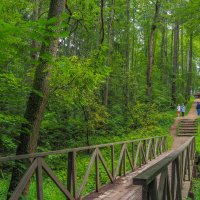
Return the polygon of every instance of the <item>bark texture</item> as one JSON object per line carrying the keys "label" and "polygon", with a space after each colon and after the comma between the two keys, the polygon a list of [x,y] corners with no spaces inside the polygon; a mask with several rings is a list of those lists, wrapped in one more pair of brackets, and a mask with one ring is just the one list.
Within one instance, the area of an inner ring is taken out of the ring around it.
{"label": "bark texture", "polygon": [[189,101],[192,88],[192,70],[193,72],[192,68],[192,64],[193,52],[193,35],[191,32],[190,37],[190,42],[189,57],[189,63],[188,67],[187,80],[186,95],[186,100]]}
{"label": "bark texture", "polygon": [[148,49],[148,53],[147,70],[147,82],[146,93],[147,97],[149,97],[151,96],[152,74],[153,62],[154,46],[155,34],[159,17],[160,5],[160,1],[158,0],[156,2],[155,8],[155,12],[153,22],[151,26],[150,36],[149,38]]}
{"label": "bark texture", "polygon": [[[108,26],[108,48],[106,60],[106,65],[108,66],[110,65],[112,45],[113,45],[113,36],[114,38],[113,29],[113,24],[115,12],[115,0],[112,0],[112,5],[111,3],[112,10],[111,8],[110,14]],[[109,93],[109,76],[108,78],[107,76],[105,85],[104,90],[104,97],[103,102],[104,100],[104,104],[107,108],[108,105]]]}
{"label": "bark texture", "polygon": [[177,90],[176,86],[176,82],[178,70],[178,53],[179,47],[178,49],[179,45],[179,23],[176,19],[175,23],[174,32],[174,46],[173,51],[174,49],[173,54],[173,60],[172,77],[172,106],[175,107],[177,102],[176,101],[176,97],[177,93],[176,95]]}

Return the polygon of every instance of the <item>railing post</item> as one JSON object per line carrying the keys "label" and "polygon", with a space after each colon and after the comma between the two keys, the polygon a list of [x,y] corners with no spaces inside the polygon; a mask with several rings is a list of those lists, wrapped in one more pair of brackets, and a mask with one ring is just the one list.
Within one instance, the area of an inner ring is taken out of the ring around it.
{"label": "railing post", "polygon": [[111,145],[111,168],[113,180],[116,178],[114,177],[115,175],[114,162],[114,145]]}
{"label": "railing post", "polygon": [[146,156],[146,151],[147,153],[146,148],[146,138],[143,142],[143,164],[146,164],[147,163]]}
{"label": "railing post", "polygon": [[149,200],[147,199],[154,200],[158,200],[157,185],[157,181],[155,178],[149,185],[148,191],[149,189],[148,194],[150,198],[146,199]]}
{"label": "railing post", "polygon": [[135,164],[134,153],[134,142],[132,142],[132,161],[133,169]]}
{"label": "railing post", "polygon": [[157,153],[158,143],[158,138],[156,138],[156,140],[154,148],[155,158],[157,157]]}
{"label": "railing post", "polygon": [[179,157],[177,157],[175,161],[176,171],[177,175],[176,173],[177,177],[177,194],[178,198],[176,199],[181,200],[182,200],[181,184],[182,180],[181,181],[180,170],[180,166]]}
{"label": "railing post", "polygon": [[98,192],[100,187],[99,174],[99,150],[97,147],[97,152],[95,160],[95,169],[96,183],[96,192]]}
{"label": "railing post", "polygon": [[142,200],[149,200],[148,195],[149,197],[148,193],[149,194],[148,188],[149,189],[148,185],[142,185]]}
{"label": "railing post", "polygon": [[[188,167],[187,165],[188,173],[188,180],[190,181],[191,180],[190,169],[190,165],[191,161],[190,163],[191,159],[191,155],[189,153],[189,145],[186,150],[187,156],[187,163]],[[193,165],[193,162],[192,163]]]}
{"label": "railing post", "polygon": [[123,170],[124,168],[124,173],[123,173],[125,177],[126,175],[126,151],[127,145],[125,144],[124,154],[123,158],[124,166]]}
{"label": "railing post", "polygon": [[71,191],[72,187],[73,189],[73,196],[76,200],[77,196],[77,182],[76,167],[76,153],[74,150],[73,152],[69,152],[68,155],[68,169],[67,184],[67,188],[70,193]]}
{"label": "railing post", "polygon": [[37,195],[37,199],[39,200],[43,200],[43,187],[42,183],[43,185],[42,174],[42,158],[38,157],[37,160],[37,164],[36,175],[36,179]]}

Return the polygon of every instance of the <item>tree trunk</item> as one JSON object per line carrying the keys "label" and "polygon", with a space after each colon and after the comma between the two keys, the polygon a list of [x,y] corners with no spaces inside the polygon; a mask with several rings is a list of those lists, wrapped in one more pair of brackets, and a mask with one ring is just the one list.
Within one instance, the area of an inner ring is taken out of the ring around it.
{"label": "tree trunk", "polygon": [[177,93],[176,95],[177,90],[176,85],[176,81],[178,70],[178,49],[179,33],[179,24],[177,20],[175,21],[174,34],[174,46],[173,50],[174,48],[173,55],[173,60],[172,77],[172,106],[175,107],[177,102],[176,101],[176,97]]}
{"label": "tree trunk", "polygon": [[[39,44],[36,40],[33,39],[32,41],[31,50],[32,50],[31,52],[31,56],[33,63],[33,67],[35,67],[35,65],[34,61],[37,60],[38,60],[38,49],[40,45]],[[33,8],[32,21],[34,21],[34,22],[38,21],[39,15],[40,0],[34,0],[33,3]]]}
{"label": "tree trunk", "polygon": [[160,49],[160,67],[161,73],[160,80],[163,80],[164,72],[164,65],[165,61],[164,63],[165,49],[165,37],[166,33],[165,33],[166,31],[165,26],[166,28],[165,23],[165,19],[162,19],[162,24],[163,22],[162,29],[162,37]]}
{"label": "tree trunk", "polygon": [[186,94],[186,100],[189,101],[192,87],[192,59],[193,55],[192,57],[193,51],[193,35],[191,32],[190,37],[190,42],[189,57],[189,63],[188,68],[187,79]]}
{"label": "tree trunk", "polygon": [[[58,36],[54,33],[59,32],[59,27],[61,20],[60,18],[65,6],[65,0],[51,0],[50,5],[48,16],[48,19],[57,18],[56,22],[48,23],[46,27],[46,31],[49,34],[44,38],[45,42],[43,42],[40,53],[39,63],[36,69],[34,79],[33,85],[33,89],[29,97],[24,117],[28,121],[22,124],[21,127],[19,142],[16,152],[17,155],[20,154],[34,153],[36,149],[39,136],[39,130],[42,118],[43,117],[48,98],[49,92],[49,82],[51,75],[52,62],[53,62],[55,58],[57,53],[58,43]],[[23,174],[23,169],[22,164],[26,163],[16,162],[15,167],[13,168],[11,180],[9,188],[9,193],[15,189]],[[51,28],[55,26],[57,30],[53,29]]]}
{"label": "tree trunk", "polygon": [[104,0],[101,0],[100,7],[100,33],[99,42],[99,46],[100,48],[103,43],[104,41],[104,34],[105,36],[104,27]]}
{"label": "tree trunk", "polygon": [[[106,65],[109,66],[110,64],[110,59],[111,53],[112,43],[111,45],[113,38],[112,29],[114,17],[115,11],[115,0],[112,0],[112,5],[111,5],[112,7],[110,13],[110,15],[108,27],[108,47],[107,56]],[[109,88],[109,77],[107,77],[106,80],[104,91],[104,104],[107,108],[108,104]]]}
{"label": "tree trunk", "polygon": [[157,26],[157,24],[159,16],[160,5],[160,1],[158,0],[156,2],[155,9],[155,13],[153,22],[151,26],[150,36],[149,38],[148,49],[148,53],[147,70],[147,81],[146,94],[148,98],[151,96],[151,90],[152,74],[153,62],[154,46],[155,33]]}
{"label": "tree trunk", "polygon": [[125,68],[124,72],[125,70],[125,86],[124,90],[125,98],[125,109],[127,112],[129,105],[130,92],[129,89],[130,89],[129,86],[129,81],[130,65],[130,0],[126,0],[126,30],[125,28],[126,32],[126,45],[125,49],[126,47],[125,53],[126,61]]}

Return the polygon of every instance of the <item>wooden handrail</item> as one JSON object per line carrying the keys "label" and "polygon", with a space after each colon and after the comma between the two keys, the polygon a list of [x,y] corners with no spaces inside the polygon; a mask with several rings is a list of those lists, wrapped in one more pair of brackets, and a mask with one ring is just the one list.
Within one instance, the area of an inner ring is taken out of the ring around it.
{"label": "wooden handrail", "polygon": [[80,147],[76,148],[64,149],[60,150],[52,151],[37,153],[28,154],[16,155],[10,156],[0,157],[0,162],[14,161],[15,160],[27,159],[41,157],[45,157],[51,155],[62,154],[72,152],[76,152],[80,151],[91,150],[97,148],[109,147],[114,145],[118,145],[122,144],[135,142],[147,140],[159,138],[166,137],[168,136],[155,136],[157,137],[153,137],[140,139],[125,141],[111,143],[105,144],[96,145]]}
{"label": "wooden handrail", "polygon": [[[178,196],[180,200],[182,199],[181,190],[183,183],[186,179],[184,178],[187,176],[189,181],[191,177],[191,169],[193,165],[195,150],[195,137],[190,137],[187,142],[182,145],[176,150],[171,153],[154,165],[145,170],[133,178],[133,184],[142,186],[142,192],[143,200],[151,199],[155,200],[168,199],[175,199],[172,197]],[[169,184],[172,179],[174,183]],[[171,166],[171,174],[169,174],[170,168]],[[161,182],[158,182],[158,178],[159,180]],[[176,190],[173,188],[176,187]],[[159,183],[158,185],[157,187],[157,183]],[[177,181],[177,186],[176,184]]]}
{"label": "wooden handrail", "polygon": [[[100,162],[105,170],[107,176],[111,183],[112,183],[121,176],[126,176],[127,173],[132,172],[137,168],[145,164],[150,160],[155,158],[162,153],[167,150],[167,136],[162,136],[158,137],[154,137],[113,143],[89,146],[70,149],[31,154],[5,157],[0,158],[0,162],[16,161],[14,163],[22,162],[18,160],[27,159],[31,160],[31,162],[17,186],[10,198],[10,200],[16,200],[23,192],[28,182],[31,181],[31,177],[36,173],[36,182],[37,200],[43,200],[43,188],[42,183],[44,178],[43,171],[49,176],[56,185],[59,190],[65,195],[65,197],[72,200],[81,199],[83,191],[86,185],[91,172],[93,165],[95,168],[96,191],[98,192],[101,186],[100,179]],[[60,181],[52,170],[49,166],[45,161],[44,157],[57,154],[62,154],[66,155],[67,152],[68,156],[67,178],[66,176],[67,183],[67,187]],[[76,165],[77,165],[77,153],[79,152],[86,151],[90,149],[90,159],[85,173],[82,182],[78,188],[77,181],[78,173]],[[110,153],[109,159],[108,157],[106,160],[101,152],[102,148],[106,148]],[[116,157],[115,150],[117,149],[115,145],[120,145],[121,148],[118,148],[120,155]],[[126,166],[126,162],[130,164],[130,169]],[[108,161],[110,165],[107,164]],[[115,167],[115,162],[117,164]]]}

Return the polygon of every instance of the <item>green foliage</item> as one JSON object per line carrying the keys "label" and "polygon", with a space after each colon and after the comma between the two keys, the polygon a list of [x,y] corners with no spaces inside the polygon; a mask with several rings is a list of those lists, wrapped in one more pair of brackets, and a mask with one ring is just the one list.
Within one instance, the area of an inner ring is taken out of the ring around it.
{"label": "green foliage", "polygon": [[131,115],[131,119],[130,126],[134,129],[136,129],[146,127],[153,126],[157,125],[158,122],[157,122],[156,118],[155,118],[158,113],[158,110],[155,104],[145,103],[147,104],[142,103],[138,103],[135,105],[130,110]]}
{"label": "green foliage", "polygon": [[193,185],[192,186],[192,190],[194,194],[195,198],[195,200],[200,199],[200,189],[199,191],[200,185],[200,179],[196,178],[198,179],[193,179],[192,181]]}

